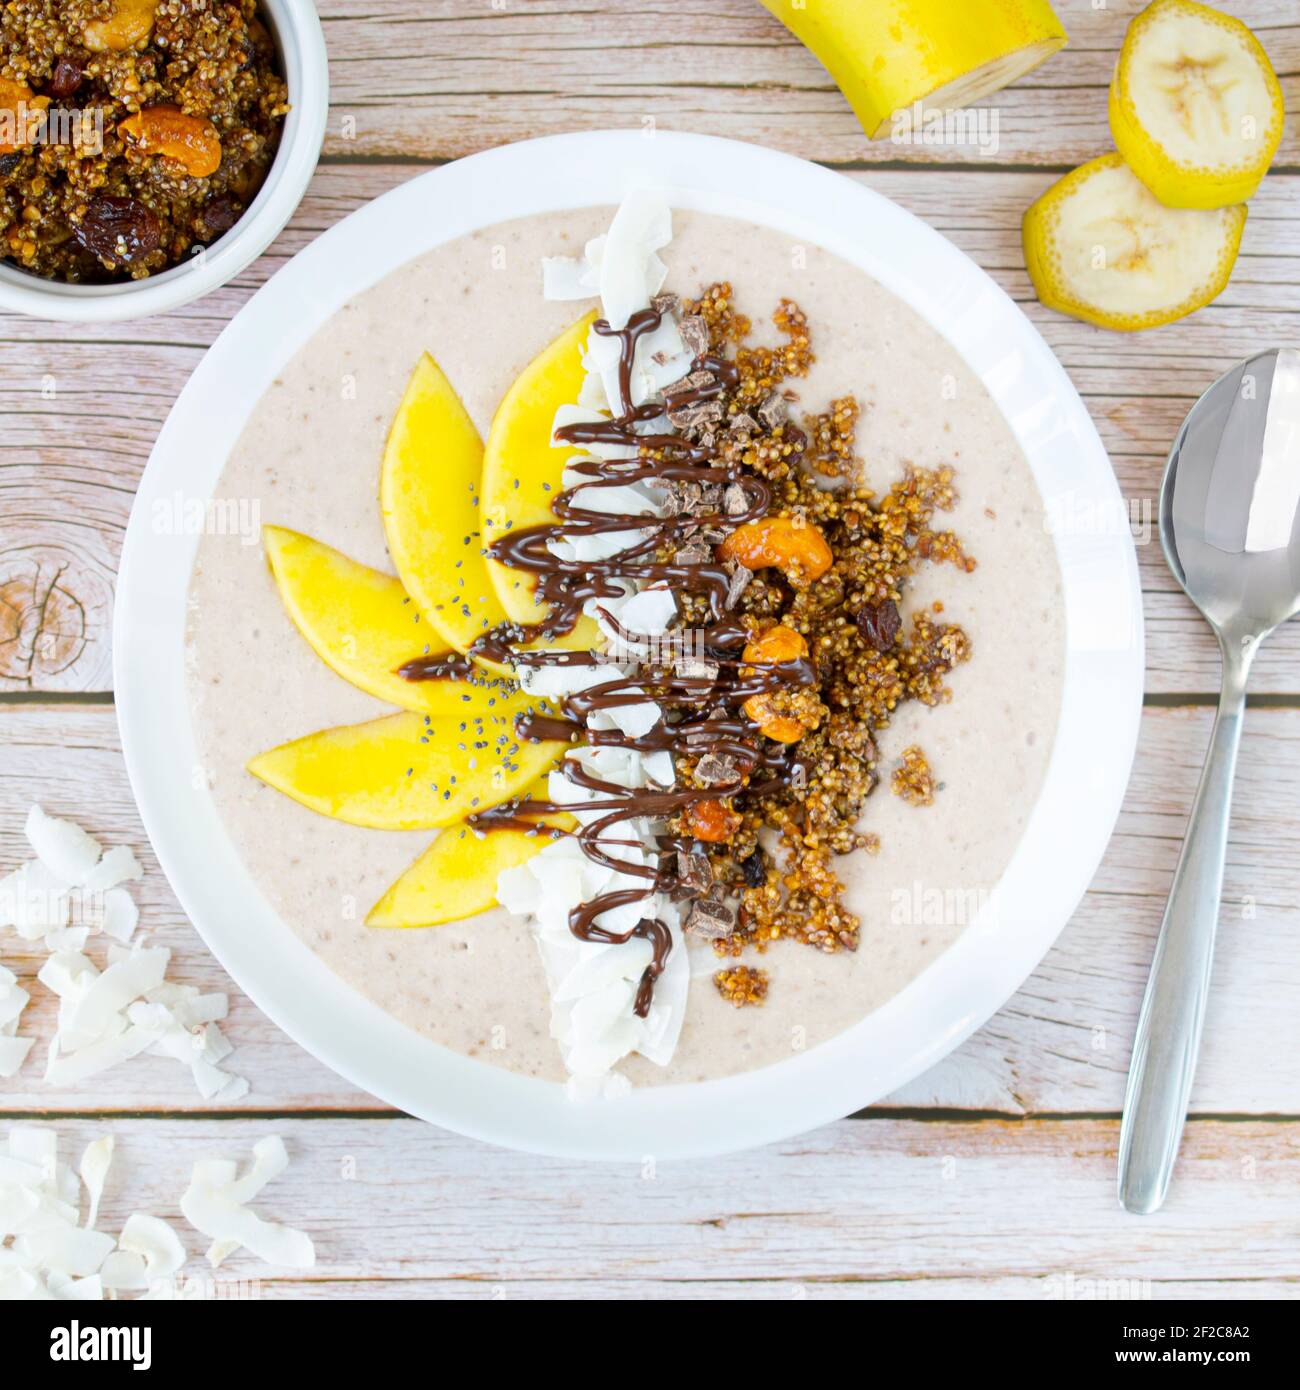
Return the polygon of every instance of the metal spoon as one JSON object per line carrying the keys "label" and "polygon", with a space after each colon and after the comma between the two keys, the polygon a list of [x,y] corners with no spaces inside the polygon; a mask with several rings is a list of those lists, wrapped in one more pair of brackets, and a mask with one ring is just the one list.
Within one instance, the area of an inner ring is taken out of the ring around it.
{"label": "metal spoon", "polygon": [[1220,901],[1232,789],[1250,668],[1261,641],[1300,609],[1300,350],[1272,349],[1246,360],[1215,382],[1192,408],[1172,448],[1162,483],[1159,525],[1163,549],[1174,576],[1217,634],[1222,654],[1223,686],[1211,742],[1160,931],[1136,1033],[1120,1134],[1119,1193],[1123,1206],[1134,1213],[1153,1213],[1164,1201],[1184,1125],[1203,1025]]}

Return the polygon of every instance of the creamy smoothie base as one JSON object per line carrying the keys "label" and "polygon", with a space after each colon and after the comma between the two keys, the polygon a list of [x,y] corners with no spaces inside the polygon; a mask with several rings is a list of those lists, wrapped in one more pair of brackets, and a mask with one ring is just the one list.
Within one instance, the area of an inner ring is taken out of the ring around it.
{"label": "creamy smoothie base", "polygon": [[[690,943],[695,971],[679,1043],[667,1067],[633,1055],[618,1067],[634,1084],[705,1079],[776,1062],[839,1033],[896,993],[951,944],[991,892],[1020,838],[1046,772],[1060,701],[1065,646],[1060,578],[1039,495],[1012,433],[975,377],[939,335],[864,274],[814,246],[795,246],[774,231],[702,214],[674,212],[666,289],[688,296],[721,279],[733,284],[738,308],[761,326],[782,296],[796,299],[812,328],[817,364],[798,382],[799,410],[820,411],[835,397],[853,393],[864,408],[856,439],[868,483],[880,494],[908,467],[954,466],[960,501],[944,518],[979,564],[970,575],[948,565],[921,565],[905,596],[903,614],[937,599],[972,639],[973,656],[948,676],[954,700],[932,709],[908,703],[878,737],[882,782],[866,802],[860,828],[880,839],[879,854],[855,853],[835,861],[861,925],[858,951],[829,954],[786,940],[744,960],[769,972],[770,988],[762,1006],[733,1009],[707,979],[719,964],[707,943]],[[550,992],[529,926],[499,909],[470,920],[410,931],[366,928],[365,913],[438,833],[365,830],[317,815],[247,774],[250,756],[316,729],[374,718],[387,709],[326,669],[291,624],[254,536],[207,534],[201,542],[191,593],[190,664],[196,734],[222,819],[251,874],[283,919],[341,976],[419,1032],[457,1051],[527,1074],[563,1081],[566,1072],[550,1034]],[[588,306],[545,301],[539,285],[542,256],[575,255],[609,224],[609,210],[585,209],[508,222],[443,246],[400,269],[344,307],[297,355],[259,403],[222,476],[216,496],[270,522],[308,533],[363,563],[391,572],[375,492],[385,437],[414,363],[427,351],[442,365],[482,434],[517,373]],[[916,807],[889,792],[889,770],[910,744],[921,744],[941,784],[932,806]]]}

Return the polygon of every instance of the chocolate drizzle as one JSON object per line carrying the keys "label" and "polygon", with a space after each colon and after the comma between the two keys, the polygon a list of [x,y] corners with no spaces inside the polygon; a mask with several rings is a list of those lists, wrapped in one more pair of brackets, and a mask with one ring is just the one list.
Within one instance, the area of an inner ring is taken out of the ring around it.
{"label": "chocolate drizzle", "polygon": [[[619,413],[613,418],[563,427],[556,436],[565,443],[633,448],[636,456],[611,459],[588,456],[569,465],[582,481],[561,493],[552,507],[557,521],[505,536],[488,547],[493,559],[536,578],[535,596],[548,612],[539,624],[504,624],[475,641],[471,655],[528,667],[605,665],[608,659],[599,651],[520,650],[529,644],[550,642],[572,631],[589,601],[624,597],[627,581],[669,585],[675,592],[707,599],[708,625],[693,635],[703,655],[691,660],[682,631],[657,638],[627,631],[602,608],[602,615],[629,648],[658,653],[562,701],[559,714],[529,713],[516,721],[520,738],[684,756],[726,759],[734,779],[704,787],[628,788],[600,779],[575,758],[562,761],[563,776],[594,795],[581,809],[604,814],[574,833],[585,854],[599,864],[644,882],[644,886],[608,891],[571,911],[569,929],[581,940],[618,944],[635,937],[650,941],[653,955],[639,983],[634,1012],[644,1018],[673,944],[669,928],[649,916],[624,933],[613,932],[596,922],[602,913],[664,893],[680,899],[693,894],[679,876],[677,852],[695,843],[687,837],[660,835],[657,867],[630,863],[610,851],[641,842],[609,838],[621,823],[637,818],[671,819],[697,803],[777,786],[795,766],[791,745],[769,743],[739,708],[752,695],[815,684],[815,672],[807,659],[754,668],[740,660],[749,633],[726,609],[733,573],[705,546],[696,558],[661,558],[680,536],[681,518],[625,513],[612,514],[581,505],[580,490],[641,484],[666,489],[697,487],[729,495],[726,509],[691,513],[699,530],[721,535],[767,514],[773,497],[766,481],[719,459],[708,434],[638,430],[665,415],[683,420],[709,404],[720,419],[724,397],[739,381],[736,363],[704,351],[695,356],[691,372],[663,401],[631,402],[637,344],[663,322],[661,309],[651,307],[633,314],[621,330],[597,320],[594,333],[619,339]],[[570,808],[554,801],[524,798],[476,814],[470,822],[477,831],[510,828],[556,835],[536,819]],[[566,560],[551,554],[550,543],[631,530],[638,535],[627,547],[604,559]],[[651,731],[635,736],[589,725],[592,714],[650,701],[664,712]],[[399,672],[409,680],[436,679],[463,674],[464,657],[409,661]],[[801,444],[799,433],[787,425],[787,436]]]}

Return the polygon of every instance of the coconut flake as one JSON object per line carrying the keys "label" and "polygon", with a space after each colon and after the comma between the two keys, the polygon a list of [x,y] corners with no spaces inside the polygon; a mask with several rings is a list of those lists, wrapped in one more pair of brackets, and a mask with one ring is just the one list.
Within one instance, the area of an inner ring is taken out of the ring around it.
{"label": "coconut flake", "polygon": [[123,1062],[142,1054],[150,1045],[153,1040],[145,1030],[130,1029],[114,1037],[109,1037],[82,1048],[68,1057],[59,1052],[59,1041],[57,1037],[52,1041],[45,1074],[46,1083],[55,1086],[72,1086],[80,1084]]}
{"label": "coconut flake", "polygon": [[89,1194],[89,1206],[85,1222],[86,1229],[93,1229],[97,1222],[99,1206],[106,1178],[112,1164],[114,1140],[111,1134],[89,1143],[84,1151],[79,1167],[80,1176]]}
{"label": "coconut flake", "polygon": [[111,888],[105,893],[102,926],[103,933],[121,943],[129,943],[139,921],[139,909],[129,894],[122,888]]}
{"label": "coconut flake", "polygon": [[13,927],[25,940],[36,941],[51,930],[65,926],[69,918],[69,886],[40,861],[36,860],[22,866],[0,882],[0,925]]}
{"label": "coconut flake", "polygon": [[566,301],[597,297],[599,292],[598,271],[585,257],[581,259],[570,257],[542,257],[543,287],[543,297],[550,301]]}
{"label": "coconut flake", "polygon": [[104,1039],[120,1018],[121,1012],[133,1001],[162,983],[171,952],[165,948],[139,950],[112,964],[86,988],[73,996],[66,997],[60,1012],[59,1040],[62,1049],[71,1052]]}
{"label": "coconut flake", "polygon": [[99,1276],[104,1289],[111,1292],[142,1292],[150,1286],[145,1261],[140,1255],[119,1249],[110,1253],[101,1267]]}
{"label": "coconut flake", "polygon": [[667,274],[666,267],[655,253],[667,245],[672,239],[671,211],[661,195],[651,190],[638,190],[626,196],[615,214],[606,237],[600,263],[600,293],[606,318],[614,329],[623,329],[634,312],[646,307],[662,287]]}
{"label": "coconut flake", "polygon": [[266,1262],[294,1268],[309,1268],[315,1264],[314,1246],[305,1232],[261,1219],[246,1204],[287,1167],[288,1159],[282,1140],[275,1135],[258,1141],[253,1147],[254,1163],[243,1179],[236,1176],[235,1164],[224,1161],[195,1163],[190,1185],[180,1200],[181,1210],[190,1224],[213,1241],[207,1257],[214,1268],[242,1246]]}
{"label": "coconut flake", "polygon": [[33,1044],[34,1039],[17,1037],[17,1031],[21,1015],[31,998],[28,992],[19,986],[15,974],[0,965],[0,1078],[9,1079],[17,1074]]}
{"label": "coconut flake", "polygon": [[118,888],[122,883],[141,880],[144,871],[133,851],[128,846],[116,846],[105,852],[97,865],[86,876],[80,885],[87,892],[106,892]]}
{"label": "coconut flake", "polygon": [[34,1039],[0,1035],[0,1078],[8,1079],[17,1075],[34,1043]]}
{"label": "coconut flake", "polygon": [[133,1213],[127,1219],[118,1242],[119,1250],[143,1259],[146,1276],[151,1280],[171,1278],[182,1268],[187,1258],[187,1251],[174,1230],[164,1221],[149,1214]]}
{"label": "coconut flake", "polygon": [[55,879],[67,886],[79,886],[99,862],[102,852],[99,842],[73,822],[48,815],[38,803],[30,808],[25,826],[25,833],[34,853]]}

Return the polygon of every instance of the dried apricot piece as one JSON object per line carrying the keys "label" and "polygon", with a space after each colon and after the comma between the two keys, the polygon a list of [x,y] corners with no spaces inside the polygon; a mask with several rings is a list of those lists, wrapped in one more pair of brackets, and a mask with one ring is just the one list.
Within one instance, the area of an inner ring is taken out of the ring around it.
{"label": "dried apricot piece", "polygon": [[220,137],[214,125],[206,119],[189,115],[172,105],[158,105],[145,108],[119,123],[118,131],[130,146],[145,154],[157,154],[178,161],[190,177],[207,177],[219,168],[222,158]]}
{"label": "dried apricot piece", "polygon": [[729,841],[741,825],[742,817],[722,801],[714,798],[691,803],[682,814],[682,822],[685,833],[698,840],[716,843],[723,843]]}
{"label": "dried apricot piece", "polygon": [[[786,708],[790,698],[785,692],[773,691],[752,696],[742,704],[746,715],[757,724],[764,735],[778,742],[791,743],[799,741],[807,731],[805,725]],[[787,626],[778,624],[766,630],[745,646],[743,662],[759,665],[772,665],[798,660],[808,655],[807,643],[801,634]]]}
{"label": "dried apricot piece", "polygon": [[45,118],[45,112],[51,103],[48,97],[37,96],[24,83],[0,77],[0,155],[13,154],[33,143]]}
{"label": "dried apricot piece", "polygon": [[775,566],[796,586],[819,578],[832,566],[833,556],[829,545],[820,531],[802,517],[770,516],[741,526],[726,537],[719,548],[720,558],[734,560],[751,571]]}
{"label": "dried apricot piece", "polygon": [[748,664],[778,664],[802,659],[808,655],[807,643],[799,632],[782,624],[777,624],[765,630],[747,644],[744,650],[742,659]]}
{"label": "dried apricot piece", "polygon": [[88,22],[83,32],[83,43],[92,52],[119,51],[131,48],[148,38],[153,28],[159,0],[116,0],[108,17]]}

